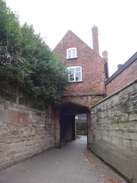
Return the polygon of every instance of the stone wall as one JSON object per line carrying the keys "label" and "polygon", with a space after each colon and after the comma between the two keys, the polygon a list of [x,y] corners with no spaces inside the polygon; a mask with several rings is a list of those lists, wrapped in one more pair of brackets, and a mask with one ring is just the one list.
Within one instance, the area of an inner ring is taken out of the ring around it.
{"label": "stone wall", "polygon": [[101,158],[106,162],[114,167],[123,174],[127,177],[132,180],[136,183],[137,181],[137,80],[136,80],[125,87],[106,98],[91,108],[91,114],[92,116],[90,132],[90,139],[91,151]]}
{"label": "stone wall", "polygon": [[51,109],[42,111],[39,111],[20,104],[15,102],[7,101],[4,97],[0,96],[0,170],[4,169],[15,164],[31,157],[47,150],[54,147],[54,126],[52,125],[51,114]]}

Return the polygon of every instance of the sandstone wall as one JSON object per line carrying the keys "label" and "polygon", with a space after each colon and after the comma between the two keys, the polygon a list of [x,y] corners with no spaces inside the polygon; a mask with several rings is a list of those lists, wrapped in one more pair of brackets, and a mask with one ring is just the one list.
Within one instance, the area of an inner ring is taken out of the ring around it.
{"label": "sandstone wall", "polygon": [[6,99],[1,96],[0,97],[0,170],[8,167],[22,161],[42,152],[54,147],[54,134],[53,126],[51,118],[51,109],[43,111],[42,112],[28,107],[24,105],[21,105],[18,103],[5,100]]}
{"label": "sandstone wall", "polygon": [[105,161],[114,167],[123,174],[136,183],[137,181],[137,79],[135,81],[118,91],[112,95],[104,99],[100,102],[91,108],[91,114],[92,116],[90,133],[90,139],[91,151],[97,155]]}

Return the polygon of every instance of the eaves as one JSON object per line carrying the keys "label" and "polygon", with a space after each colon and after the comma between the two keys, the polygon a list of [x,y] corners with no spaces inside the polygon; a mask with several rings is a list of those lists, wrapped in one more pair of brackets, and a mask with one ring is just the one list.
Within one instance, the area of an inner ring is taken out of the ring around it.
{"label": "eaves", "polygon": [[137,51],[133,56],[122,65],[114,74],[105,81],[105,85],[107,85],[121,73],[134,62],[137,58]]}

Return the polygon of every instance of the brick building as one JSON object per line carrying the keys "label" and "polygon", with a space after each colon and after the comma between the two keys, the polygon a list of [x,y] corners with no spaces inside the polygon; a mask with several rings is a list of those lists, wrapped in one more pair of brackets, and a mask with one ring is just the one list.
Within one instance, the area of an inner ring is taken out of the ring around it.
{"label": "brick building", "polygon": [[99,94],[104,95],[105,91],[105,87],[104,82],[107,77],[104,67],[106,64],[107,54],[104,54],[108,52],[103,52],[104,57],[104,58],[100,57],[98,53],[99,53],[98,44],[98,30],[96,26],[95,25],[92,29],[93,35],[93,49],[92,49],[78,37],[71,31],[69,30],[55,48],[54,51],[59,54],[61,54],[61,59],[62,61],[67,60],[67,65],[66,65],[68,69],[72,73],[69,77],[70,85],[66,93],[65,94],[73,95],[80,94]]}
{"label": "brick building", "polygon": [[119,64],[118,67],[118,69],[111,77],[107,79],[105,83],[106,87],[106,92],[107,96],[115,92],[125,86],[131,82],[135,79],[137,78],[137,52],[128,60],[123,65]]}
{"label": "brick building", "polygon": [[68,77],[70,85],[67,89],[67,91],[63,96],[61,103],[54,108],[55,114],[55,141],[57,147],[60,143],[62,144],[75,138],[75,115],[85,113],[87,114],[87,120],[88,128],[90,125],[90,114],[89,110],[91,106],[92,106],[102,99],[105,95],[105,81],[107,77],[108,79],[108,74],[107,51],[103,51],[103,58],[99,55],[98,32],[98,28],[94,25],[92,29],[93,41],[93,49],[92,49],[70,30],[68,31],[62,39],[57,45],[54,50],[58,55],[61,55],[61,61],[67,60],[67,69],[72,73]]}

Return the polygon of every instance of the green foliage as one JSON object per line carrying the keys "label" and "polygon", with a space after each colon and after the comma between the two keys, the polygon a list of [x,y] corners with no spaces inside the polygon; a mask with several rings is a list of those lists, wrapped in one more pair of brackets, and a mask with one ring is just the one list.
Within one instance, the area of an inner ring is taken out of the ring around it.
{"label": "green foliage", "polygon": [[[15,54],[19,49],[20,42],[20,38],[19,36],[20,34],[19,25],[20,27],[19,22],[18,15],[14,14],[10,9],[6,7],[6,3],[2,0],[0,0],[0,49],[1,47],[0,52],[2,57],[2,53]],[[3,53],[2,51],[3,49]]]}
{"label": "green foliage", "polygon": [[6,87],[10,90],[10,87],[15,87],[22,92],[22,93],[29,101],[32,100],[39,99],[39,103],[45,103],[48,105],[52,103],[57,103],[61,98],[62,94],[65,90],[65,89],[68,84],[68,74],[66,71],[65,62],[61,62],[60,60],[53,51],[52,52],[42,39],[39,34],[35,34],[33,26],[28,26],[26,22],[21,28],[19,21],[18,15],[14,14],[10,9],[6,7],[6,3],[2,0],[0,0],[0,85]]}

